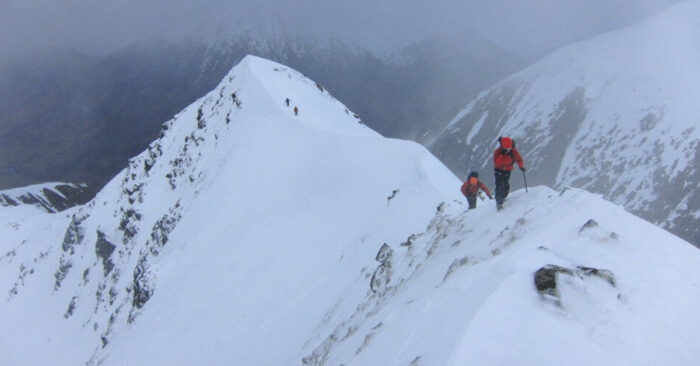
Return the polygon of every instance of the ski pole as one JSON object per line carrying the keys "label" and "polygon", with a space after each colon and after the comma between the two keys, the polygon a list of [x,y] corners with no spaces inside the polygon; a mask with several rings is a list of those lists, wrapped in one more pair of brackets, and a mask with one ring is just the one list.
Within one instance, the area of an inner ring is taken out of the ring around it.
{"label": "ski pole", "polygon": [[528,188],[526,178],[525,171],[523,170],[521,170],[523,175],[524,183],[525,185],[526,193],[528,192]]}

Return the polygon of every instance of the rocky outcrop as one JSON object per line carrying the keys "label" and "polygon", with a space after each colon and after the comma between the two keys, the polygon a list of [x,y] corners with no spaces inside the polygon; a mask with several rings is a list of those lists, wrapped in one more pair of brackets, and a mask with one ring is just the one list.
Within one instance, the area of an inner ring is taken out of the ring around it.
{"label": "rocky outcrop", "polygon": [[62,211],[75,206],[85,204],[89,199],[89,194],[85,185],[63,184],[64,183],[57,184],[53,183],[51,184],[42,184],[13,189],[4,191],[0,191],[0,206],[6,206],[33,205],[48,213],[54,213]]}

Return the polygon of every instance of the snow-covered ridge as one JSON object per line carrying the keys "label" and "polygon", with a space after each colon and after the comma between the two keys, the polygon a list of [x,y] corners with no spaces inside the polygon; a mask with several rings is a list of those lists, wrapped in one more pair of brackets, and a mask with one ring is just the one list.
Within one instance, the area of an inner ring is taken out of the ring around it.
{"label": "snow-covered ridge", "polygon": [[[91,202],[50,222],[38,217],[7,221],[7,247],[3,247],[1,286],[9,293],[0,323],[4,329],[26,329],[27,337],[18,337],[0,351],[14,364],[41,364],[56,359],[61,364],[159,364],[166,361],[145,362],[143,357],[170,357],[178,362],[196,364],[206,355],[185,351],[190,345],[201,341],[197,332],[182,334],[167,344],[157,342],[182,332],[171,327],[199,327],[209,333],[210,320],[229,330],[227,340],[242,347],[221,352],[202,351],[216,358],[209,365],[239,357],[242,364],[255,364],[269,353],[264,345],[282,344],[287,335],[275,331],[280,327],[287,328],[292,318],[274,316],[283,301],[286,314],[304,313],[293,318],[308,327],[332,298],[320,301],[311,293],[339,291],[329,285],[337,280],[327,276],[341,260],[356,266],[376,242],[396,240],[428,222],[434,208],[442,201],[457,198],[459,181],[418,143],[386,139],[365,126],[321,86],[288,67],[249,55],[212,91],[164,124],[160,138],[137,156]],[[276,353],[278,364],[302,347],[289,342]],[[43,354],[23,353],[24,349],[41,347]],[[29,326],[20,321],[27,315],[37,319]],[[148,343],[148,356],[134,350]],[[175,302],[188,308],[185,316]],[[29,334],[44,334],[43,338],[30,338]],[[277,294],[268,297],[263,287]],[[258,336],[250,334],[256,323]]]}
{"label": "snow-covered ridge", "polygon": [[700,94],[700,17],[700,1],[687,1],[632,27],[602,35],[588,41],[571,45],[553,53],[534,65],[508,78],[472,100],[448,126],[430,148],[438,157],[460,175],[472,169],[491,169],[490,160],[498,135],[509,135],[515,137],[529,167],[528,182],[558,187],[575,186],[603,194],[609,199],[695,243],[700,243],[697,220],[700,215],[700,191],[694,183],[700,179],[700,109],[695,101]]}
{"label": "snow-covered ridge", "polygon": [[249,56],[215,89],[163,125],[162,136],[139,155],[88,204],[56,215],[8,215],[0,209],[0,329],[10,330],[0,343],[3,362],[13,365],[358,365],[568,364],[573,359],[595,364],[687,364],[698,358],[700,287],[700,251],[670,234],[585,191],[570,189],[558,193],[542,186],[511,193],[504,211],[497,211],[491,201],[480,201],[477,210],[467,210],[459,193],[460,181],[419,144],[383,138],[370,130],[319,86],[288,67]]}
{"label": "snow-covered ridge", "polygon": [[55,213],[77,205],[85,203],[83,197],[87,187],[84,185],[79,185],[66,183],[54,182],[52,183],[45,183],[0,191],[0,206],[6,206],[31,205],[49,213]]}
{"label": "snow-covered ridge", "polygon": [[700,284],[697,279],[700,251],[663,230],[628,213],[624,209],[585,191],[571,188],[557,192],[543,186],[514,192],[508,201],[508,209],[498,212],[491,204],[468,211],[460,201],[441,204],[429,226],[399,242],[387,243],[377,249],[376,260],[364,267],[355,287],[331,309],[313,337],[303,365],[494,365],[539,364],[552,365],[691,364],[700,356],[697,307],[700,303]]}

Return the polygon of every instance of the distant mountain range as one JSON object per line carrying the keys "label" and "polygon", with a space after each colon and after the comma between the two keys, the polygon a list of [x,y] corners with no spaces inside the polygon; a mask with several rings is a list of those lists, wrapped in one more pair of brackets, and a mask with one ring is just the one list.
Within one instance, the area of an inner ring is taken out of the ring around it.
{"label": "distant mountain range", "polygon": [[255,54],[292,65],[347,102],[366,123],[379,132],[390,137],[418,139],[430,131],[438,130],[455,107],[454,95],[470,96],[515,70],[522,63],[477,36],[460,43],[438,40],[416,44],[393,58],[379,57],[336,41],[320,41],[288,37],[266,38],[245,37],[225,42],[210,44],[190,42],[177,43],[150,41],[134,45],[105,57],[93,57],[65,50],[57,50],[29,56],[0,73],[0,172],[0,189],[54,180],[87,183],[91,192],[95,193],[124,166],[128,158],[143,150],[158,134],[160,124],[215,86],[231,67],[247,54]]}

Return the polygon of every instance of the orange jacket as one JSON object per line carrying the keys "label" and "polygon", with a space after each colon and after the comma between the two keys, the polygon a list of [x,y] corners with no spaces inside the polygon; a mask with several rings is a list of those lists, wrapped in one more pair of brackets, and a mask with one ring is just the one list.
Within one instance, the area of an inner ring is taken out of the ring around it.
{"label": "orange jacket", "polygon": [[524,169],[524,163],[522,158],[518,151],[514,148],[509,152],[499,147],[494,153],[494,168],[500,170],[511,171],[515,162],[517,162],[520,169]]}
{"label": "orange jacket", "polygon": [[461,187],[461,191],[465,196],[469,195],[474,196],[478,194],[479,189],[483,190],[487,195],[489,197],[491,197],[491,193],[487,187],[480,181],[475,185],[470,184],[469,180],[465,181]]}

